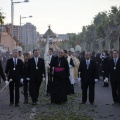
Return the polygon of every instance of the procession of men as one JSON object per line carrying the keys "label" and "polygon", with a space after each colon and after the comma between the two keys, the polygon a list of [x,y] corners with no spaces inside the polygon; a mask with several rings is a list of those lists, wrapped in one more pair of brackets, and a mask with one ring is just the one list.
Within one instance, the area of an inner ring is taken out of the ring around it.
{"label": "procession of men", "polygon": [[[64,50],[60,49],[58,50],[56,56],[54,53],[53,49],[49,48],[48,54],[49,58],[49,60],[47,68],[46,68],[44,59],[40,57],[40,51],[36,49],[34,51],[33,49],[33,54],[31,55],[27,53],[22,54],[21,52],[16,49],[13,50],[12,55],[8,60],[7,58],[6,66],[2,66],[2,64],[0,61],[0,74],[2,78],[5,82],[6,86],[9,86],[9,105],[11,106],[15,105],[17,107],[19,106],[20,100],[20,91],[22,91],[24,96],[24,104],[26,104],[30,103],[33,105],[37,105],[39,97],[41,97],[39,92],[42,82],[45,81],[46,75],[48,75],[48,79],[46,93],[50,98],[50,103],[55,104],[62,104],[67,102],[68,100],[68,95],[70,95],[75,94],[74,87],[77,82],[80,86],[81,85],[80,89],[82,92],[82,99],[81,104],[86,104],[87,100],[87,96],[88,96],[90,105],[94,105],[95,101],[95,86],[96,82],[100,80],[102,78],[103,82],[103,86],[101,87],[109,87],[111,84],[113,103],[113,105],[118,106],[120,105],[120,80],[119,82],[120,76],[120,64],[119,53],[117,50],[113,50],[111,55],[106,51],[98,54],[87,52],[83,52],[78,55],[75,52],[73,48],[69,50]],[[45,70],[48,70],[48,74],[46,74]],[[111,99],[111,103],[112,105],[112,101]],[[5,68],[5,73],[4,71]]]}

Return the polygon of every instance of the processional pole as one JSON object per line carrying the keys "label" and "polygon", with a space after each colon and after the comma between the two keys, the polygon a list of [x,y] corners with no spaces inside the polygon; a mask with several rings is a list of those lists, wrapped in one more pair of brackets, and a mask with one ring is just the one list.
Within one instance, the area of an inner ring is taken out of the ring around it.
{"label": "processional pole", "polygon": [[48,55],[49,47],[49,38],[48,36],[46,40],[45,51],[44,56],[45,66],[45,70],[46,84],[46,89],[47,91],[48,79],[48,74],[49,60],[49,53]]}

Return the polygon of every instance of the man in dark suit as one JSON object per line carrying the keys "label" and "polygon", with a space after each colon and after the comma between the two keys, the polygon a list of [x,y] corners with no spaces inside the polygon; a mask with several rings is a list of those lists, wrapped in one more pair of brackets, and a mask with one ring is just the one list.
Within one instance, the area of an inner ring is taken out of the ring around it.
{"label": "man in dark suit", "polygon": [[[19,90],[20,82],[23,82],[22,75],[23,68],[23,64],[22,60],[18,59],[18,51],[19,50],[15,49],[13,51],[13,57],[7,60],[7,62],[5,72],[7,74],[9,82],[11,80],[13,80],[9,83],[10,97],[10,105],[13,105],[14,103],[14,95],[15,97],[15,106],[20,106],[18,105],[19,101]],[[14,89],[15,91],[15,96],[14,93]]]}
{"label": "man in dark suit", "polygon": [[98,73],[97,66],[95,61],[90,59],[90,52],[86,52],[85,55],[85,60],[81,61],[78,72],[80,72],[81,81],[82,97],[82,104],[85,104],[87,100],[87,90],[89,86],[89,100],[90,104],[94,104],[95,88],[95,81],[98,81]]}
{"label": "man in dark suit", "polygon": [[[65,57],[68,62],[69,68],[69,73],[72,74],[74,74],[70,72],[72,72],[71,69],[72,69],[76,66],[75,65],[72,58],[71,57],[70,55],[69,57],[67,50],[63,50],[64,57]],[[67,95],[74,94],[74,86],[71,82],[70,80],[70,76],[69,75],[66,81],[66,84],[67,88],[66,86],[67,90]]]}
{"label": "man in dark suit", "polygon": [[[47,94],[48,96],[51,92],[51,88],[52,80],[52,76],[50,72],[50,70],[49,70],[48,77],[47,92]],[[50,69],[50,64],[51,62],[54,58],[53,53],[53,49],[51,48],[49,48],[49,68],[47,68]]]}
{"label": "man in dark suit", "polygon": [[29,85],[30,93],[32,100],[32,104],[35,105],[37,104],[39,93],[39,89],[42,81],[43,75],[44,74],[45,76],[45,67],[44,60],[41,58],[39,58],[39,51],[37,50],[33,50],[33,58],[30,58],[28,61],[28,65],[27,72],[28,76],[27,80],[29,80]]}
{"label": "man in dark suit", "polygon": [[112,98],[113,96],[114,105],[120,105],[120,61],[119,54],[117,50],[114,50],[113,53],[113,58],[110,59],[108,66],[107,72],[105,73],[107,73],[106,76],[105,81],[106,79],[108,83],[108,77],[110,79],[112,91]]}
{"label": "man in dark suit", "polygon": [[[105,77],[106,69],[108,69],[108,64],[110,59],[109,56],[108,52],[104,53],[106,54],[106,57],[103,59],[102,64],[102,70],[103,80],[104,80],[106,76]],[[104,81],[104,83],[102,87],[109,87],[109,83]]]}

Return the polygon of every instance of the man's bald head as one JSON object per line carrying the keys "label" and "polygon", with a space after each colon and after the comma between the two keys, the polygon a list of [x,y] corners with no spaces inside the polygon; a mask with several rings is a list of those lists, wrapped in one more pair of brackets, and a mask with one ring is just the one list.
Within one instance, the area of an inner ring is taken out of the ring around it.
{"label": "man's bald head", "polygon": [[59,52],[58,55],[59,57],[63,57],[63,50],[61,49],[57,52]]}

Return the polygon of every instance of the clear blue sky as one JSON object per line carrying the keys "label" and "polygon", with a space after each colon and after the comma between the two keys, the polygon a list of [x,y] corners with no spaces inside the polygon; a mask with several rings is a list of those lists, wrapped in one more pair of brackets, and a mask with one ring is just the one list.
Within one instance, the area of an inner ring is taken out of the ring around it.
{"label": "clear blue sky", "polygon": [[[106,11],[110,10],[110,7],[113,6],[113,5],[118,7],[120,4],[120,0],[28,0],[30,1],[29,3],[25,3],[15,4],[14,7],[14,23],[15,25],[19,25],[20,21],[20,14],[22,17],[26,17],[32,14],[33,18],[22,19],[22,23],[25,24],[26,22],[30,22],[36,26],[38,31],[43,34],[48,29],[48,25],[51,25],[51,29],[56,33],[58,34],[67,33],[76,33],[81,32],[82,26],[86,25],[91,24],[92,21],[95,15],[99,12]],[[11,0],[0,0],[0,7],[5,14],[6,17],[5,22],[6,23],[10,23],[11,21]],[[25,1],[23,0],[14,0],[14,2],[17,1]]]}

